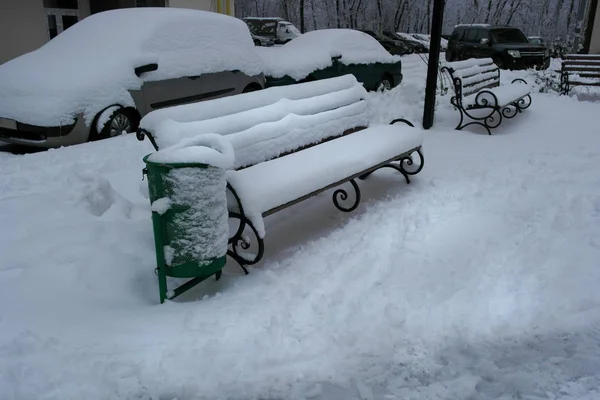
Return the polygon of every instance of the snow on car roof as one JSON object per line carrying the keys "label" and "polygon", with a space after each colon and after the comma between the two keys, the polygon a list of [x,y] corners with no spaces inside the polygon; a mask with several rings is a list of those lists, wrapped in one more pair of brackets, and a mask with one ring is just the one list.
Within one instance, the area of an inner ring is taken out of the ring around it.
{"label": "snow on car roof", "polygon": [[400,56],[394,56],[387,52],[376,40],[366,33],[350,29],[324,29],[307,32],[279,48],[259,48],[260,53],[263,57],[265,64],[265,75],[277,78],[287,75],[296,80],[303,79],[315,70],[325,68],[332,65],[332,57],[342,56],[340,62],[347,64],[360,64],[380,62],[385,63],[393,63],[400,60]]}
{"label": "snow on car roof", "polygon": [[[92,15],[66,30],[37,50],[0,65],[0,117],[11,118],[28,124],[44,126],[58,126],[72,123],[75,115],[82,113],[88,125],[98,112],[111,105],[133,106],[133,100],[128,90],[140,89],[143,82],[190,76],[237,69],[249,75],[262,73],[262,61],[256,52],[246,24],[239,19],[211,12],[173,8],[133,8],[108,11]],[[138,78],[134,72],[135,67],[158,62],[159,68]]]}

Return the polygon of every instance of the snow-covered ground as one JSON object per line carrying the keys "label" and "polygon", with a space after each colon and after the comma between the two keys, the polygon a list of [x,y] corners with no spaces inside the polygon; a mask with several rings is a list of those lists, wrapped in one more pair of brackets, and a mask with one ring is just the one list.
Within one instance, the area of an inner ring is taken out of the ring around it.
{"label": "snow-covered ground", "polygon": [[[479,130],[454,131],[458,118],[447,97],[440,97],[435,128],[426,134],[426,168],[408,185],[393,171],[380,171],[363,183],[363,204],[351,216],[336,211],[329,192],[266,219],[266,259],[246,277],[231,265],[221,282],[206,281],[181,299],[159,306],[150,209],[142,174],[142,156],[152,151],[149,144],[129,136],[22,156],[0,153],[0,400],[55,399],[369,399],[600,399],[600,128],[598,124],[599,104],[535,93],[532,107],[488,136]],[[421,121],[425,66],[417,56],[405,58],[405,82],[389,94],[372,94],[373,120],[384,122],[395,116]],[[506,73],[506,80],[526,73]]]}

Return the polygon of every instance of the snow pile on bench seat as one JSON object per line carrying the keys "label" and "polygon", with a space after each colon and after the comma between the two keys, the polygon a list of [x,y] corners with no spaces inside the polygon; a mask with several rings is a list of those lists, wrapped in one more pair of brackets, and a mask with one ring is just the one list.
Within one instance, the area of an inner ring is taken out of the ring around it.
{"label": "snow pile on bench seat", "polygon": [[240,197],[246,215],[250,218],[261,237],[265,236],[264,223],[261,215],[270,210],[359,173],[422,145],[423,135],[420,130],[406,126],[388,125],[369,128],[319,145],[314,147],[238,171],[228,171],[227,178]]}
{"label": "snow pile on bench seat", "polygon": [[489,64],[494,64],[492,58],[472,58],[465,60],[461,61],[447,62],[443,63],[442,66],[443,67],[451,68],[456,71],[462,70],[466,70],[473,67],[480,67]]}
{"label": "snow pile on bench seat", "polygon": [[[262,72],[263,67],[245,23],[238,19],[211,12],[164,7],[123,9],[107,11],[89,16],[63,32],[40,48],[34,51],[0,65],[0,116],[39,126],[58,126],[72,123],[78,114],[83,114],[88,126],[98,112],[111,105],[135,106],[129,90],[139,90],[145,82],[177,78],[226,71],[239,70],[249,75],[256,75]],[[158,70],[136,77],[134,68],[150,63],[158,63]]]}
{"label": "snow pile on bench seat", "polygon": [[230,141],[218,134],[202,134],[171,147],[157,151],[149,156],[148,160],[155,163],[160,163],[179,164],[183,163],[192,164],[204,164],[224,169],[229,169],[233,167],[235,158],[234,151]]}
{"label": "snow pile on bench seat", "polygon": [[498,87],[487,89],[479,96],[479,104],[476,103],[478,93],[464,97],[463,102],[464,106],[482,105],[482,100],[487,100],[488,104],[495,105],[496,103],[493,96],[484,92],[492,92],[496,97],[498,106],[503,107],[531,93],[531,86],[521,82],[515,82],[515,83]]}
{"label": "snow pile on bench seat", "polygon": [[[366,96],[366,91],[353,75],[344,75],[344,76],[290,86],[274,87],[263,90],[226,97],[195,103],[187,104],[156,110],[149,113],[140,121],[140,127],[153,133],[160,148],[176,144],[177,139],[172,139],[168,133],[163,135],[160,128],[165,121],[171,120],[177,122],[195,122],[215,119],[215,125],[223,131],[211,133],[224,133],[243,129],[252,126],[251,122],[240,127],[231,124],[231,115],[274,104],[281,99],[297,100],[309,98],[353,88],[361,88]],[[227,122],[225,125],[219,117],[226,117]]]}
{"label": "snow pile on bench seat", "polygon": [[[271,104],[238,113],[202,121],[181,123],[169,120],[162,123],[156,133],[155,138],[160,148],[173,145],[204,132],[232,136],[237,161],[243,165],[255,159],[261,161],[266,157],[276,156],[280,153],[265,149],[269,155],[243,156],[237,151],[243,146],[252,145],[263,148],[266,141],[281,137],[282,151],[287,151],[342,132],[347,129],[367,125],[369,121],[367,101],[361,99],[365,93],[364,88],[357,86],[351,88],[307,98],[295,100],[281,98]],[[231,97],[231,103],[240,102],[244,100]],[[304,139],[297,135],[305,135]],[[291,138],[296,136],[298,141]]]}

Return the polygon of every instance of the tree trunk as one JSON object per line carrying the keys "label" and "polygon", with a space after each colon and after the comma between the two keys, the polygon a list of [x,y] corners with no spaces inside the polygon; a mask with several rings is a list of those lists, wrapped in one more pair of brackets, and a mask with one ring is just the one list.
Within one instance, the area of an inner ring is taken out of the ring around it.
{"label": "tree trunk", "polygon": [[303,33],[305,33],[306,29],[305,28],[305,0],[300,0],[300,31]]}

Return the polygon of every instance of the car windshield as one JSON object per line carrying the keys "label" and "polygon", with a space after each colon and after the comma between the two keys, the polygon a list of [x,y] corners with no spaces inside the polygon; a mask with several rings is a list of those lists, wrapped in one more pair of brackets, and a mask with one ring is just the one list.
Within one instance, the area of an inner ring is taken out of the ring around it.
{"label": "car windshield", "polygon": [[289,23],[285,23],[281,25],[285,28],[284,29],[289,29],[289,32],[299,36],[301,33],[293,24]]}
{"label": "car windshield", "polygon": [[527,43],[528,41],[527,37],[518,29],[495,29],[491,31],[491,35],[493,39],[496,43]]}

